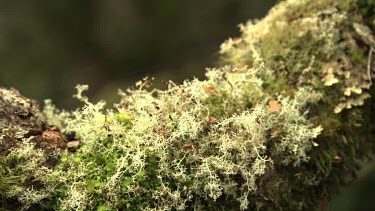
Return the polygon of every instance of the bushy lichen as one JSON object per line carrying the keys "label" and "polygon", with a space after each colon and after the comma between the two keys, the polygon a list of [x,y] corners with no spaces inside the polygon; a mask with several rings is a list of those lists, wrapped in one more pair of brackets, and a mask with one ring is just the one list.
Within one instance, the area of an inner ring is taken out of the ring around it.
{"label": "bushy lichen", "polygon": [[[142,89],[134,89],[122,94],[123,100],[115,111],[102,112],[104,103],[92,104],[81,93],[87,86],[78,86],[77,97],[85,103],[84,108],[73,113],[72,118],[67,121],[66,131],[76,131],[82,144],[79,150],[73,154],[66,154],[57,170],[66,175],[64,185],[67,191],[64,197],[60,197],[59,207],[63,210],[74,209],[96,209],[103,207],[118,209],[125,206],[129,209],[156,210],[174,209],[183,210],[192,207],[203,209],[208,206],[216,206],[221,203],[216,201],[221,197],[229,197],[238,202],[241,209],[248,209],[250,196],[255,195],[258,189],[257,181],[269,169],[273,168],[273,156],[278,157],[285,166],[292,162],[295,167],[308,160],[307,152],[313,145],[312,140],[321,132],[321,127],[313,127],[306,118],[306,109],[309,104],[316,103],[321,96],[309,88],[302,88],[292,97],[279,94],[274,99],[266,94],[262,97],[256,96],[258,103],[248,109],[243,102],[255,96],[249,95],[248,86],[252,87],[260,93],[262,82],[256,77],[263,72],[263,68],[251,68],[235,69],[228,66],[220,69],[212,69],[208,71],[206,81],[192,80],[178,86],[171,83],[166,91],[156,90],[150,92]],[[209,98],[215,95],[225,96],[223,103],[213,105]],[[268,102],[272,100],[281,105],[274,110]],[[221,114],[213,112],[210,108],[221,109]],[[269,140],[271,135],[275,141],[271,146]],[[120,121],[119,115],[124,116]]]}
{"label": "bushy lichen", "polygon": [[[231,39],[223,44],[221,50],[224,60],[234,65],[249,65],[254,66],[261,64],[274,70],[274,78],[262,78],[265,82],[263,88],[268,93],[283,92],[292,96],[298,88],[302,86],[308,87],[323,95],[318,104],[312,106],[309,113],[309,121],[316,125],[321,125],[323,129],[322,133],[314,140],[318,146],[309,152],[310,158],[309,164],[300,167],[281,174],[278,179],[287,184],[284,190],[276,194],[268,192],[274,196],[273,203],[283,201],[278,198],[280,193],[290,191],[291,194],[286,197],[289,202],[281,206],[290,207],[295,200],[295,209],[317,206],[319,200],[328,197],[337,190],[338,185],[350,181],[355,173],[356,159],[362,157],[373,149],[373,121],[374,111],[371,105],[374,101],[367,98],[374,97],[370,90],[374,78],[373,39],[374,17],[370,15],[363,16],[357,11],[362,11],[361,6],[366,5],[363,1],[330,1],[319,0],[315,1],[284,1],[274,8],[266,18],[255,23],[250,22],[245,25],[241,25],[242,36],[236,40]],[[289,176],[295,175],[294,182]],[[365,154],[363,148],[369,149]]]}
{"label": "bushy lichen", "polygon": [[[138,82],[136,87],[120,93],[122,100],[114,109],[104,110],[104,102],[92,103],[82,93],[88,86],[78,85],[75,97],[84,103],[83,107],[73,112],[59,112],[48,100],[44,112],[50,123],[63,127],[65,132],[75,133],[75,139],[79,139],[79,148],[59,153],[59,164],[51,168],[30,169],[33,159],[42,158],[42,153],[27,162],[25,170],[44,184],[40,190],[28,189],[23,196],[19,191],[14,196],[27,207],[34,203],[59,210],[252,210],[312,210],[334,195],[338,187],[353,179],[358,165],[357,161],[373,151],[374,128],[373,87],[374,69],[372,56],[373,38],[368,18],[374,18],[358,11],[362,1],[304,0],[291,0],[282,2],[273,8],[265,19],[241,25],[241,38],[230,39],[221,46],[222,59],[227,65],[206,70],[207,79],[186,81],[181,86],[168,81],[166,90],[148,90],[149,79]],[[34,149],[26,141],[23,147],[14,150],[6,159],[18,154],[28,156],[26,149]],[[17,180],[19,175],[13,173],[9,178]]]}

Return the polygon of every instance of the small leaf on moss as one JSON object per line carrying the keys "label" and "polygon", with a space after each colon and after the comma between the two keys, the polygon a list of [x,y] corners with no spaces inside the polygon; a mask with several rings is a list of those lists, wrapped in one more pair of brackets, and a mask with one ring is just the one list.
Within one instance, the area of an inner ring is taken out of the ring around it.
{"label": "small leaf on moss", "polygon": [[271,100],[268,104],[269,108],[268,106],[268,112],[270,112],[270,113],[279,111],[281,109],[281,105],[275,100]]}
{"label": "small leaf on moss", "polygon": [[207,93],[212,93],[216,90],[211,86],[206,86],[205,88],[204,86],[204,91]]}

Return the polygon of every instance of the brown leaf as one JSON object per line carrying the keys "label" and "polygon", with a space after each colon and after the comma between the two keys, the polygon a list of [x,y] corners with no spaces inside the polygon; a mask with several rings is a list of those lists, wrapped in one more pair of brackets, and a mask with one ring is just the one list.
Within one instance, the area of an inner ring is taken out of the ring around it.
{"label": "brown leaf", "polygon": [[270,112],[270,113],[279,111],[281,109],[281,105],[275,100],[271,100],[268,104],[269,108],[268,106],[268,112]]}
{"label": "brown leaf", "polygon": [[166,131],[165,127],[163,127],[159,130],[159,134],[165,139],[167,139],[166,132]]}
{"label": "brown leaf", "polygon": [[212,116],[209,117],[209,122],[213,124],[217,123],[218,121],[218,119]]}
{"label": "brown leaf", "polygon": [[185,150],[192,150],[196,148],[197,147],[193,144],[184,144],[182,148]]}
{"label": "brown leaf", "polygon": [[205,92],[208,93],[213,93],[215,91],[214,87],[210,86],[205,86],[204,89]]}

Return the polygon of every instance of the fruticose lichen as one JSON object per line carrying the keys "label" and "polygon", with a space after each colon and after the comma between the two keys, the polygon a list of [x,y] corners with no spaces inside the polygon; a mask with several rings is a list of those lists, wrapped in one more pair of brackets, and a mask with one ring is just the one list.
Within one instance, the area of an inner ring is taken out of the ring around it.
{"label": "fruticose lichen", "polygon": [[[227,40],[221,47],[223,66],[206,70],[207,79],[186,81],[181,86],[169,81],[166,90],[148,89],[149,79],[138,82],[136,87],[120,93],[122,100],[112,109],[104,111],[104,102],[92,103],[82,93],[88,86],[78,85],[75,97],[84,103],[83,107],[73,112],[60,112],[48,101],[44,113],[49,123],[60,127],[67,133],[76,135],[73,139],[79,140],[79,146],[57,154],[59,163],[53,167],[41,169],[49,173],[33,173],[42,185],[38,190],[28,189],[24,195],[5,193],[4,197],[17,197],[25,209],[33,204],[58,210],[278,210],[313,210],[335,195],[338,187],[352,180],[355,174],[358,160],[373,152],[374,128],[374,69],[372,53],[373,48],[374,16],[360,8],[364,5],[375,9],[375,4],[366,4],[361,0],[336,1],[330,0],[289,0],[277,4],[264,19],[241,25],[242,37]],[[32,146],[26,140],[20,148],[15,148],[7,157],[24,154]]]}

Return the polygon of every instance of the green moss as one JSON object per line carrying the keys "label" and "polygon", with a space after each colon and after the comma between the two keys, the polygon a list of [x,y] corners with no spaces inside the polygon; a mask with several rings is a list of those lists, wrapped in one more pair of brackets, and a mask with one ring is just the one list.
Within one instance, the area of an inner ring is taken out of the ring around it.
{"label": "green moss", "polygon": [[[278,80],[276,84],[274,80],[275,79],[265,79],[263,86],[264,89],[267,94],[272,95],[279,93],[291,93],[291,89],[289,85],[288,84],[288,77],[286,72],[282,72],[278,73],[274,73],[279,75],[277,76]],[[292,91],[293,93],[293,90]]]}
{"label": "green moss", "polygon": [[227,94],[213,94],[206,98],[205,102],[204,102],[208,109],[208,111],[210,115],[216,118],[219,118],[224,116],[228,116],[232,113],[230,111],[226,111],[226,107],[227,102],[224,100],[228,98],[224,96]]}

